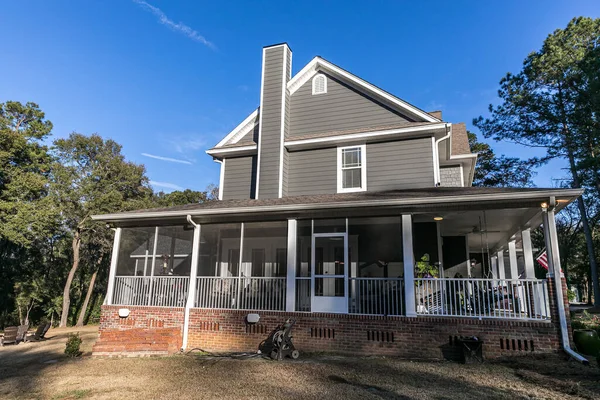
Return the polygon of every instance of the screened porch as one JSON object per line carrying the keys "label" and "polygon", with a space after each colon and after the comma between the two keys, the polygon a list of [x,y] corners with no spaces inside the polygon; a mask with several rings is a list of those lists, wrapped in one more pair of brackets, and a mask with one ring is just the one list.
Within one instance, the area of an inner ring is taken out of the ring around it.
{"label": "screened porch", "polygon": [[208,309],[334,313],[394,316],[439,316],[539,320],[550,320],[547,273],[534,266],[533,256],[540,248],[533,246],[530,231],[540,226],[542,215],[540,209],[512,208],[490,210],[427,212],[400,215],[352,216],[345,218],[298,218],[281,220],[195,224],[118,228],[115,246],[117,256],[112,258],[116,266],[107,304],[128,306],[183,307]]}

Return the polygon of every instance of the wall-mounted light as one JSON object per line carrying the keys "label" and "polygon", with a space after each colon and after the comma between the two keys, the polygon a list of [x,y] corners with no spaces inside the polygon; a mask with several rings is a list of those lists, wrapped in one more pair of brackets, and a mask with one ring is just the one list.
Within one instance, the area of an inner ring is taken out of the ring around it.
{"label": "wall-mounted light", "polygon": [[541,203],[541,207],[544,208],[548,208],[548,204],[546,202],[542,202],[544,203]]}
{"label": "wall-mounted light", "polygon": [[442,221],[443,219],[443,217],[439,216],[437,216],[433,218],[435,221]]}

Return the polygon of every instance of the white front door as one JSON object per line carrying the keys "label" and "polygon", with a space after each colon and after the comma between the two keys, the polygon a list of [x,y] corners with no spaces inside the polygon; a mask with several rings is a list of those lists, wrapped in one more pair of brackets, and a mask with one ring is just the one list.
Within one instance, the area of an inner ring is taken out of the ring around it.
{"label": "white front door", "polygon": [[311,310],[314,312],[347,313],[348,301],[347,293],[348,253],[348,241],[346,233],[319,233],[312,236],[311,256],[312,260],[312,283]]}

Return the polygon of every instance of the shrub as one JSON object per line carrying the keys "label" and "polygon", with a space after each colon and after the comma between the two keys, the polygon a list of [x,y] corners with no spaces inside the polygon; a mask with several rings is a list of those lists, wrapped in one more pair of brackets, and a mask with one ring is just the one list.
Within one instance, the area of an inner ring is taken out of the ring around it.
{"label": "shrub", "polygon": [[73,333],[69,334],[66,344],[65,353],[68,357],[77,357],[81,355],[80,347],[82,340],[78,333]]}

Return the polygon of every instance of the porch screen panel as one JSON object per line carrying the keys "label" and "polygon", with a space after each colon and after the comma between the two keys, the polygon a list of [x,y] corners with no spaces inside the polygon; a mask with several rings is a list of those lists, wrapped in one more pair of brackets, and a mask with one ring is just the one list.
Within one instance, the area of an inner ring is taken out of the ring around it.
{"label": "porch screen panel", "polygon": [[239,286],[240,266],[241,223],[228,223],[226,224],[202,224],[200,242],[195,299],[195,307],[205,308],[234,309],[239,307],[240,284]]}
{"label": "porch screen panel", "polygon": [[120,244],[115,277],[113,296],[112,303],[116,305],[147,305],[149,297],[150,287],[150,279],[152,260],[154,256],[155,227],[140,227],[136,228],[122,228]]}
{"label": "porch screen panel", "polygon": [[198,269],[197,273],[198,277],[218,276],[225,277],[239,277],[239,261],[241,233],[241,224],[236,223],[234,224],[203,224],[201,228],[201,234],[199,254]]}
{"label": "porch screen panel", "polygon": [[311,311],[311,248],[312,226],[312,220],[297,220],[296,263],[296,303],[295,307],[296,311]]}
{"label": "porch screen panel", "polygon": [[285,310],[286,279],[287,269],[281,268],[281,259],[287,259],[287,221],[271,221],[267,222],[244,223],[244,228],[242,252],[242,262],[240,266],[241,273],[241,293],[239,299],[241,309],[260,310]]}
{"label": "porch screen panel", "polygon": [[401,216],[393,216],[389,217],[376,217],[350,218],[348,222],[348,239],[349,247],[348,251],[349,263],[349,311],[353,313],[383,315],[400,315],[404,314],[403,305],[403,276],[404,276],[402,227]]}

